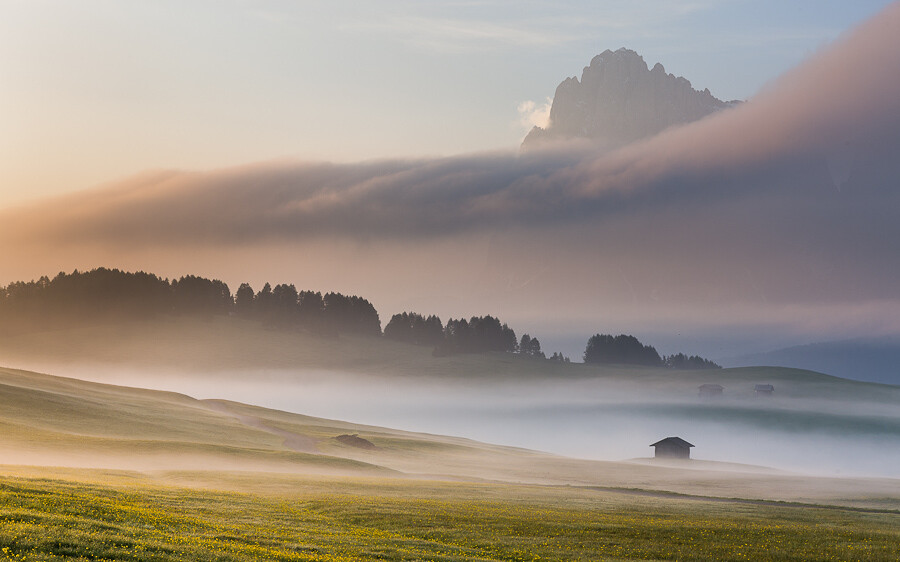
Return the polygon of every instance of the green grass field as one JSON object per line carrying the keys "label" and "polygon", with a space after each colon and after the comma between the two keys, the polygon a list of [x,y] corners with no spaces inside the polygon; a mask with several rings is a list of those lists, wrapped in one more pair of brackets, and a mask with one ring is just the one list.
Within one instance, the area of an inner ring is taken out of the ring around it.
{"label": "green grass field", "polygon": [[900,513],[872,512],[790,505],[719,502],[560,487],[374,479],[316,478],[259,474],[174,473],[149,476],[131,473],[59,472],[7,468],[0,477],[0,550],[9,560],[228,560],[442,560],[896,560],[900,555]]}

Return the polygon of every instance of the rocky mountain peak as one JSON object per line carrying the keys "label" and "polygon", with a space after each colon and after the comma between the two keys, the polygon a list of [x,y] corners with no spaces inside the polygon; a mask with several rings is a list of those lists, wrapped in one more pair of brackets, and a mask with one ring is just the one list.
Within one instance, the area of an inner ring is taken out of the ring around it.
{"label": "rocky mountain peak", "polygon": [[667,74],[662,64],[656,62],[651,71],[641,56],[633,50],[621,48],[615,51],[606,50],[593,58],[583,70],[580,81],[577,77],[566,78],[557,88],[551,108],[549,125],[545,128],[534,127],[524,140],[523,147],[530,147],[550,140],[581,138],[591,139],[611,147],[623,145],[655,134],[669,127],[693,121],[734,104],[716,99],[708,90],[696,91],[687,79]]}

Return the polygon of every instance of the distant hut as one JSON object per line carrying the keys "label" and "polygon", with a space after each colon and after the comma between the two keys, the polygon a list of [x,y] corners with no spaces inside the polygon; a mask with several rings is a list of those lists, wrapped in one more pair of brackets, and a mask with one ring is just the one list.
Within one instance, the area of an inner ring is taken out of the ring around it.
{"label": "distant hut", "polygon": [[703,384],[698,387],[698,395],[703,398],[709,398],[722,396],[724,391],[724,386],[717,384]]}
{"label": "distant hut", "polygon": [[690,448],[695,446],[679,437],[668,437],[649,446],[655,447],[655,458],[665,458],[690,459]]}
{"label": "distant hut", "polygon": [[774,386],[770,384],[755,384],[755,392],[757,396],[772,396],[774,393]]}

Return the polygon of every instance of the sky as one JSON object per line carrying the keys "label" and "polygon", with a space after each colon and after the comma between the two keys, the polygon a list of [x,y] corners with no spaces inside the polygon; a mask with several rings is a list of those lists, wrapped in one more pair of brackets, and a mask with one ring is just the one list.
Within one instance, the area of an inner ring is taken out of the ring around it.
{"label": "sky", "polygon": [[558,85],[565,77],[578,75],[596,53],[625,46],[641,53],[649,64],[661,61],[669,72],[689,78],[698,89],[708,88],[720,99],[747,99],[784,72],[886,5],[886,1],[648,0],[526,2],[505,0],[423,2],[390,0],[382,2],[225,0],[178,1],[88,0],[77,2],[37,0],[0,0],[0,206],[111,182],[149,169],[201,170],[271,160],[356,161],[388,157],[443,156],[516,147]]}
{"label": "sky", "polygon": [[[403,309],[452,317],[493,314],[577,357],[591,333],[635,333],[667,353],[681,351],[717,357],[839,337],[900,334],[900,260],[893,242],[899,239],[900,72],[900,5],[881,2],[647,2],[567,3],[449,2],[445,3],[137,2],[3,2],[0,23],[0,145],[2,282],[100,266],[149,270],[164,276],[195,274],[221,278],[231,285],[289,282],[300,288],[365,295],[386,319]],[[570,145],[521,155],[516,149],[536,112],[566,76],[578,76],[594,54],[625,45],[723,99],[750,99],[736,108],[609,153]]]}

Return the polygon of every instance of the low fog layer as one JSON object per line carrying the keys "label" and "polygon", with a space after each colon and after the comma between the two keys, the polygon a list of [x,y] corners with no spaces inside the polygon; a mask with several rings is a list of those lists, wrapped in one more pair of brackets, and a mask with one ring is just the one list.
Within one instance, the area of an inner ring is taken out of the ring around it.
{"label": "low fog layer", "polygon": [[752,383],[727,384],[723,399],[701,399],[693,382],[677,383],[677,373],[664,386],[629,382],[627,378],[579,380],[544,379],[492,381],[414,377],[387,377],[320,371],[274,371],[215,373],[184,372],[68,365],[55,367],[53,373],[90,380],[181,392],[197,398],[221,398],[313,416],[419,432],[466,437],[490,443],[528,448],[584,459],[616,461],[653,456],[650,444],[669,436],[679,436],[694,444],[693,459],[753,465],[825,476],[853,475],[900,478],[900,409],[895,399],[881,402],[849,395],[842,399],[804,398],[799,388],[777,384],[774,398],[756,397]]}
{"label": "low fog layer", "polygon": [[[147,173],[116,184],[0,213],[0,250],[4,254],[4,281],[100,265],[149,270],[172,276],[194,273],[219,276],[234,286],[244,281],[283,280],[305,287],[365,295],[380,309],[395,311],[414,309],[450,316],[493,313],[532,331],[541,321],[565,323],[591,330],[635,331],[651,323],[665,330],[708,330],[734,324],[818,338],[843,331],[862,335],[900,332],[900,304],[896,289],[900,263],[895,241],[900,239],[900,159],[900,73],[900,8],[896,4],[782,78],[748,103],[607,154],[585,145],[566,145],[526,154],[490,153],[435,159],[382,161],[354,164],[274,163],[203,172],[166,171]],[[599,317],[611,326],[595,326]]]}

